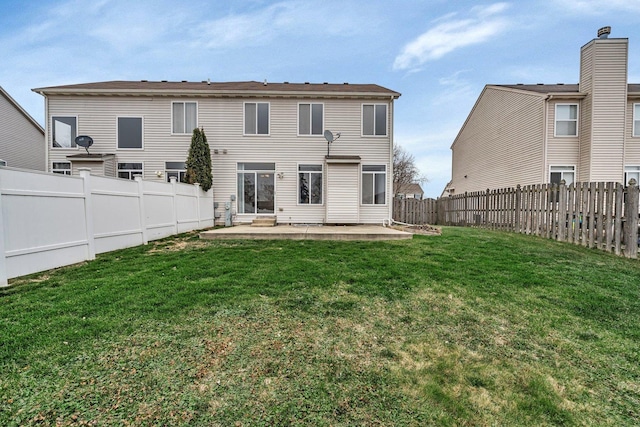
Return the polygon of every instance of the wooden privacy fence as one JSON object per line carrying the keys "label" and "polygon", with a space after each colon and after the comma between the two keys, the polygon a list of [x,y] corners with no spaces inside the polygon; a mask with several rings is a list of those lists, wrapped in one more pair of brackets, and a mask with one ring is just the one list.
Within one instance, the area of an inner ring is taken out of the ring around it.
{"label": "wooden privacy fence", "polygon": [[393,217],[395,221],[411,224],[436,224],[437,218],[437,201],[434,199],[422,199],[424,200],[409,198],[395,198],[393,201]]}
{"label": "wooden privacy fence", "polygon": [[[633,179],[627,187],[611,182],[563,184],[545,184],[468,193],[437,199],[435,211],[429,219],[431,224],[459,226],[474,226],[534,235],[607,251],[637,259],[638,245],[638,221],[639,193],[637,184]],[[422,217],[416,213],[407,213],[414,206],[402,200],[394,202],[394,220],[418,224],[425,222],[410,222],[414,218],[419,221]]]}

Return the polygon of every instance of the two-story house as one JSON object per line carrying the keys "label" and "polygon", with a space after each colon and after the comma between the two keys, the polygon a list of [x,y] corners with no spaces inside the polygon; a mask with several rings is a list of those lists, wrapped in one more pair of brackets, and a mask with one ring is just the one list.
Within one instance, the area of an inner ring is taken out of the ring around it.
{"label": "two-story house", "polygon": [[47,169],[45,160],[46,150],[43,145],[44,139],[44,130],[41,125],[20,106],[4,89],[0,86],[0,166],[6,166],[44,171]]}
{"label": "two-story house", "polygon": [[442,195],[543,183],[605,181],[628,183],[630,178],[640,179],[640,84],[627,84],[628,55],[628,38],[608,38],[610,27],[599,30],[598,38],[581,47],[579,84],[544,84],[486,85],[452,145],[452,177]]}
{"label": "two-story house", "polygon": [[[193,128],[204,128],[211,150],[214,198],[217,218],[225,218],[227,208],[233,213],[234,223],[247,223],[260,216],[275,216],[278,223],[381,223],[392,216],[393,103],[401,94],[374,84],[330,84],[246,82],[191,82],[112,81],[33,89],[45,97],[47,161],[51,172],[72,175],[81,167],[90,167],[93,174],[131,179],[139,175],[146,180],[168,180],[172,177],[183,178]],[[94,143],[88,152],[76,145],[75,138],[81,135],[91,136]],[[332,131],[335,139],[330,145],[324,135],[327,130]]]}

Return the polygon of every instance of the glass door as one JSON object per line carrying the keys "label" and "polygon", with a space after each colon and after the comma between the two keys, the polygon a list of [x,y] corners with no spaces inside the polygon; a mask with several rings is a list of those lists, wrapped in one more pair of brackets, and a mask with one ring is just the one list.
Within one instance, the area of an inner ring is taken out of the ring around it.
{"label": "glass door", "polygon": [[239,214],[273,214],[275,205],[275,163],[239,163],[237,176],[238,190],[238,205],[237,209]]}

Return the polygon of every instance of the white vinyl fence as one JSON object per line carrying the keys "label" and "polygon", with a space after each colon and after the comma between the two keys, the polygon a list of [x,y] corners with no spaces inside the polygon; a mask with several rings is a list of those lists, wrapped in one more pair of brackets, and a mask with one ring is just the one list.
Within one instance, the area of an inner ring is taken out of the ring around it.
{"label": "white vinyl fence", "polygon": [[149,241],[192,230],[212,227],[214,223],[213,191],[204,192],[197,185],[144,181],[139,178],[134,181],[94,176],[90,175],[89,170],[81,170],[81,177],[75,177],[6,168],[0,168],[0,286],[7,286],[8,279],[92,259],[98,254],[118,249],[145,244]]}

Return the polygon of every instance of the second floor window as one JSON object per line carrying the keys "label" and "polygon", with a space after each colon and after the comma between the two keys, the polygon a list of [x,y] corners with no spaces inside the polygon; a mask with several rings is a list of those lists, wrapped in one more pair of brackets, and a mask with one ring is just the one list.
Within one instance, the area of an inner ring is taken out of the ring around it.
{"label": "second floor window", "polygon": [[577,136],[578,104],[557,104],[555,111],[555,136]]}
{"label": "second floor window", "polygon": [[323,104],[310,104],[299,104],[299,108],[298,117],[299,121],[298,132],[299,135],[322,135],[324,130],[323,127]]}
{"label": "second floor window", "polygon": [[75,138],[77,137],[77,117],[72,117],[52,116],[52,146],[55,148],[76,148]]}
{"label": "second floor window", "polygon": [[141,117],[118,117],[117,122],[117,149],[143,149],[143,125]]}
{"label": "second floor window", "polygon": [[269,103],[250,103],[248,102],[244,104],[244,135],[269,135]]}
{"label": "second floor window", "polygon": [[197,102],[172,102],[172,134],[191,134],[194,129],[198,127],[197,120]]}
{"label": "second floor window", "polygon": [[375,136],[387,136],[387,104],[363,104],[362,109],[362,134],[366,136],[368,135]]}

